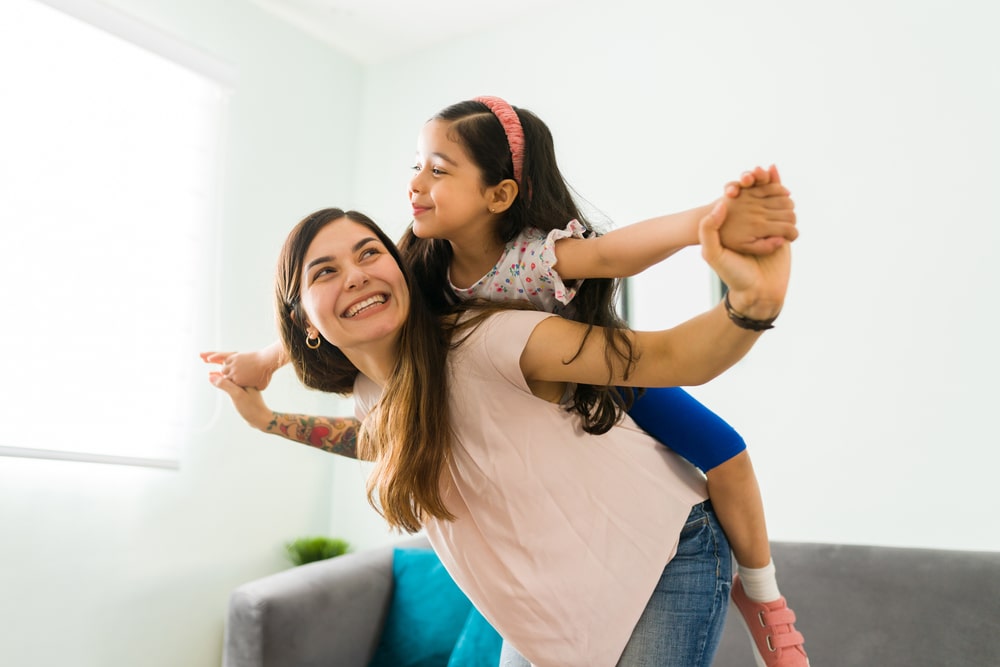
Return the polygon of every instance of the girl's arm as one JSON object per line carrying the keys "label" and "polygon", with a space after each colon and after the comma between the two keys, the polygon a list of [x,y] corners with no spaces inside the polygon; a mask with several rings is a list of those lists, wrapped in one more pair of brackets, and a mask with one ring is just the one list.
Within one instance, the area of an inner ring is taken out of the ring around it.
{"label": "girl's arm", "polygon": [[202,359],[209,363],[222,364],[222,374],[238,385],[263,390],[267,387],[274,372],[288,363],[288,356],[280,340],[275,342],[259,350],[251,352],[206,352],[201,354]]}
{"label": "girl's arm", "polygon": [[259,390],[239,386],[217,371],[211,371],[208,380],[215,386],[228,394],[236,409],[249,425],[263,432],[281,436],[287,439],[350,458],[357,458],[357,434],[359,423],[354,417],[321,417],[273,412],[267,407]]}
{"label": "girl's arm", "polygon": [[[713,209],[717,202],[678,213],[651,218],[610,232],[604,235],[585,239],[565,238],[555,243],[556,269],[563,280],[594,278],[621,278],[634,275],[667,258],[679,250],[698,243],[698,222]],[[759,168],[746,174],[741,182],[727,184],[724,200],[729,211],[721,233],[722,243],[725,247],[746,254],[768,254],[788,241],[793,241],[798,233],[795,224],[794,205],[781,181],[774,167],[769,172]],[[746,187],[748,180],[753,187]]]}
{"label": "girl's arm", "polygon": [[[538,324],[532,333],[521,357],[521,369],[529,383],[558,382],[574,382],[601,385],[608,384],[632,386],[688,386],[702,384],[716,377],[745,355],[760,336],[760,332],[739,327],[732,321],[723,303],[714,308],[671,329],[654,332],[627,332],[634,346],[637,362],[632,370],[614,355],[608,355],[604,336],[582,324],[556,317],[547,318]],[[786,292],[790,267],[790,249],[787,244],[767,256],[740,255],[723,247],[718,234],[724,218],[724,205],[720,202],[700,223],[700,237],[703,257],[729,287],[729,300],[734,311],[747,318],[758,320],[772,319],[780,312]]]}

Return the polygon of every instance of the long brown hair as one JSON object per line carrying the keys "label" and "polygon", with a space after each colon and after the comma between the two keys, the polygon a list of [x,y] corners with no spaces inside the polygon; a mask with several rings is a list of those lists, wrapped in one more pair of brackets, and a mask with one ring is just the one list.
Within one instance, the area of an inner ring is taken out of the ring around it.
{"label": "long brown hair", "polygon": [[[534,227],[546,232],[563,228],[575,218],[587,229],[587,235],[597,235],[596,231],[580,209],[557,164],[551,131],[539,117],[526,109],[514,107],[525,134],[525,151],[521,189],[495,230],[500,242],[506,244],[527,228]],[[501,123],[482,101],[469,100],[447,107],[432,118],[450,123],[449,136],[463,146],[481,172],[484,188],[514,177],[510,147]],[[567,316],[586,324],[605,328],[606,350],[610,381],[613,356],[626,361],[628,370],[634,357],[631,343],[622,330],[627,327],[616,311],[615,300],[618,281],[604,278],[588,278],[581,283]],[[432,309],[438,313],[450,313],[459,303],[449,285],[447,279],[453,249],[447,240],[418,238],[410,225],[399,244],[401,253]],[[584,431],[597,434],[604,433],[617,423],[634,400],[632,389],[580,384],[576,386],[568,408],[582,415]]]}
{"label": "long brown hair", "polygon": [[439,484],[450,454],[451,442],[447,368],[448,335],[422,298],[395,245],[371,219],[359,212],[330,208],[315,212],[298,223],[287,238],[281,252],[276,273],[276,306],[281,338],[298,378],[308,387],[344,395],[352,393],[359,371],[338,348],[323,338],[317,350],[306,347],[306,317],[301,301],[303,264],[307,250],[318,233],[329,224],[344,218],[370,229],[398,263],[410,292],[410,310],[402,329],[396,363],[380,399],[359,433],[359,458],[376,462],[367,484],[368,500],[392,527],[413,533],[421,529],[425,515],[447,520],[454,518],[442,501]]}

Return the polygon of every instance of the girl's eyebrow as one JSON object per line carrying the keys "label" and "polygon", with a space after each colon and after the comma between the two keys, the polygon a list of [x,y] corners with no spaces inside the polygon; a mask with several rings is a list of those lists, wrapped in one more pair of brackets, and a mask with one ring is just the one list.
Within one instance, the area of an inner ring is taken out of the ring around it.
{"label": "girl's eyebrow", "polygon": [[[448,156],[447,154],[439,152],[434,152],[430,154],[430,157],[435,157],[443,160],[447,162],[452,165],[457,166],[458,163],[453,159]],[[419,151],[416,156],[419,161],[420,156]]]}
{"label": "girl's eyebrow", "polygon": [[447,162],[452,165],[456,165],[457,167],[457,162],[444,153],[436,152],[431,154]]}
{"label": "girl's eyebrow", "polygon": [[[314,259],[307,264],[305,268],[307,272],[316,265],[326,263],[334,260],[336,256],[330,255],[326,255]],[[366,245],[372,242],[378,242],[377,237],[365,237],[353,245],[350,251],[356,252]]]}

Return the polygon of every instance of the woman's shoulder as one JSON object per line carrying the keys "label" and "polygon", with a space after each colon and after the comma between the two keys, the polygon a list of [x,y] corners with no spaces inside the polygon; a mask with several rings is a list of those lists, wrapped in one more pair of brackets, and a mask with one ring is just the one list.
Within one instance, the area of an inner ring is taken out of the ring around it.
{"label": "woman's shoulder", "polygon": [[539,310],[528,301],[493,302],[478,301],[470,304],[459,313],[451,317],[452,343],[455,348],[470,347],[477,348],[490,357],[499,357],[506,349],[519,356],[530,335],[539,322],[554,315],[548,312]]}

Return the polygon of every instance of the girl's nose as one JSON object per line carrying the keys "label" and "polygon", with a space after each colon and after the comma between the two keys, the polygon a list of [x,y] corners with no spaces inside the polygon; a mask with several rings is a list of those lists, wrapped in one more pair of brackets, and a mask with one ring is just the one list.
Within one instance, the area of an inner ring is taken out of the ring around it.
{"label": "girl's nose", "polygon": [[415,168],[413,174],[409,181],[409,195],[420,191],[420,186],[421,170]]}

